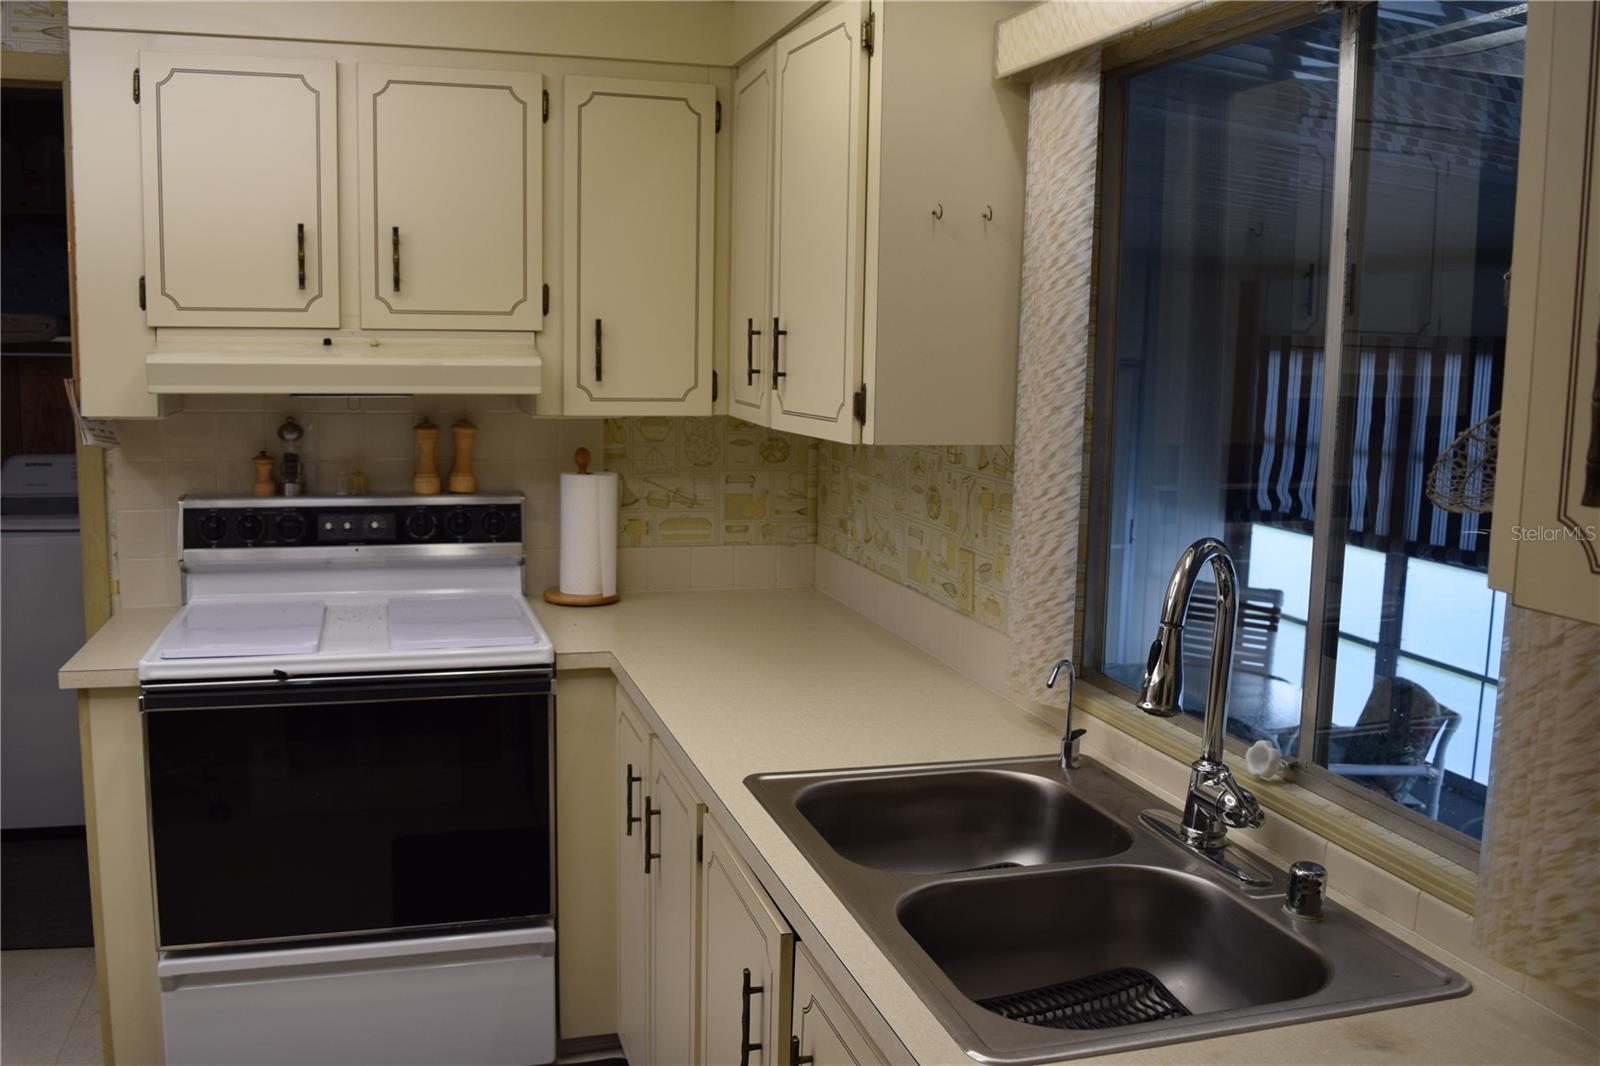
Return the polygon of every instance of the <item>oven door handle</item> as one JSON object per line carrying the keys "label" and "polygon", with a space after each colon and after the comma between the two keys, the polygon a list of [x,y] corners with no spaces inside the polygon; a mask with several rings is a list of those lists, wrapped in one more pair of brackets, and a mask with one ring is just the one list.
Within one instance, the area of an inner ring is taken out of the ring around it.
{"label": "oven door handle", "polygon": [[147,684],[141,689],[140,702],[144,712],[374,702],[407,703],[439,699],[502,696],[549,696],[553,690],[553,673],[548,669],[521,670],[472,670],[401,674],[286,676],[272,682],[253,678],[239,681],[165,682]]}

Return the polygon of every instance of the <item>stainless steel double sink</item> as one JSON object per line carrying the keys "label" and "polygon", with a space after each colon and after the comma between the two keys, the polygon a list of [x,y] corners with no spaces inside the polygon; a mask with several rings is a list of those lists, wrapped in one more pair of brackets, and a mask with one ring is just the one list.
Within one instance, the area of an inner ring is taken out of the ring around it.
{"label": "stainless steel double sink", "polygon": [[752,775],[746,784],[962,1047],[979,1062],[1038,1063],[1345,1015],[1466,994],[1467,980],[1331,901],[1321,922],[1291,917],[1282,909],[1287,876],[1277,869],[1264,889],[1246,889],[1139,824],[1139,812],[1169,807],[1087,758],[1066,782],[1054,759],[1017,759],[820,772]]}

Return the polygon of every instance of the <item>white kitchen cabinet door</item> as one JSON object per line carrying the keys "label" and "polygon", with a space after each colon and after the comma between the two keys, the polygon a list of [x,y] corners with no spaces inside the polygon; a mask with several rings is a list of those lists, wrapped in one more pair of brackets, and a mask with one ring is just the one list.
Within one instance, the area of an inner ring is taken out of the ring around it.
{"label": "white kitchen cabinet door", "polygon": [[805,945],[801,943],[795,953],[793,993],[793,1028],[795,1061],[808,1055],[813,1066],[858,1066],[886,1061],[820,972]]}
{"label": "white kitchen cabinet door", "polygon": [[620,687],[616,693],[617,713],[616,765],[626,804],[621,823],[617,826],[618,952],[617,1031],[625,1056],[631,1062],[647,1062],[650,1050],[649,981],[649,929],[650,881],[645,874],[643,816],[650,743],[649,733]]}
{"label": "white kitchen cabinet door", "polygon": [[1600,476],[1591,465],[1600,457],[1600,310],[1600,220],[1600,123],[1596,119],[1600,65],[1593,46],[1600,37],[1600,12],[1588,4],[1530,6],[1506,361],[1488,580],[1491,587],[1507,591],[1517,606],[1600,625]]}
{"label": "white kitchen cabinet door", "polygon": [[336,116],[337,75],[335,62],[274,57],[140,52],[138,78],[143,174],[146,319],[151,326],[263,326],[336,327],[339,323]]}
{"label": "white kitchen cabinet door", "polygon": [[565,79],[565,154],[564,414],[708,414],[712,413],[713,289],[714,89],[711,85],[570,76]]}
{"label": "white kitchen cabinet door", "polygon": [[712,1064],[745,1062],[754,1066],[788,1066],[787,1042],[791,1001],[794,934],[710,816],[703,822],[702,898],[700,924],[701,977],[700,982],[699,1063]]}
{"label": "white kitchen cabinet door", "polygon": [[767,421],[767,397],[771,390],[770,327],[771,206],[774,99],[773,51],[769,49],[739,71],[733,88],[732,117],[730,305],[730,347],[729,386],[730,414],[764,426]]}
{"label": "white kitchen cabinet door", "polygon": [[775,54],[775,140],[773,196],[772,341],[775,345],[771,426],[823,439],[852,443],[860,438],[851,403],[862,374],[862,311],[864,235],[865,78],[868,54],[862,44],[864,2],[831,3],[778,41]]}
{"label": "white kitchen cabinet door", "polygon": [[534,331],[543,327],[541,216],[542,192],[542,78],[540,73],[363,64],[358,65],[361,317],[362,328]]}
{"label": "white kitchen cabinet door", "polygon": [[687,1064],[695,1061],[697,913],[700,866],[697,855],[702,809],[697,798],[672,765],[658,737],[651,737],[650,772],[646,782],[645,841],[651,886],[649,973],[650,1054],[643,1061],[659,1064]]}

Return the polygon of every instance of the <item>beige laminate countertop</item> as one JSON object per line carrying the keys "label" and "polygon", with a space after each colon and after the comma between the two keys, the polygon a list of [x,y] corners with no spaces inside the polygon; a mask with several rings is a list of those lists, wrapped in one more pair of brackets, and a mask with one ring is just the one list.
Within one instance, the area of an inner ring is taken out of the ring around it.
{"label": "beige laminate countertop", "polygon": [[[610,607],[585,609],[533,605],[557,648],[559,668],[611,667],[669,735],[669,744],[690,762],[714,817],[731,819],[749,846],[757,873],[774,876],[911,1055],[923,1063],[971,1063],[742,782],[751,773],[1040,754],[1055,749],[1056,730],[820,593],[802,590],[639,594]],[[1118,1054],[1098,1061],[1126,1063],[1594,1063],[1600,1048],[1585,1032],[1454,957],[1341,896],[1345,903],[1469,977],[1474,993],[1453,1000]],[[136,663],[173,611],[153,609],[118,613],[61,671],[62,687],[124,687],[136,684]]]}

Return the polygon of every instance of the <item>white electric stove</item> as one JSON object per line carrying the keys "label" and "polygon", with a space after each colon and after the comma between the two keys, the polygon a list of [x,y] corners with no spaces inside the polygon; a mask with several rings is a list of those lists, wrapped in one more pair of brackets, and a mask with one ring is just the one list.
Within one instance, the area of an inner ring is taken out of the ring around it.
{"label": "white electric stove", "polygon": [[478,1063],[522,1066],[553,1061],[555,1050],[553,648],[522,595],[522,496],[187,498],[180,502],[179,535],[185,605],[139,662],[167,1063]]}

